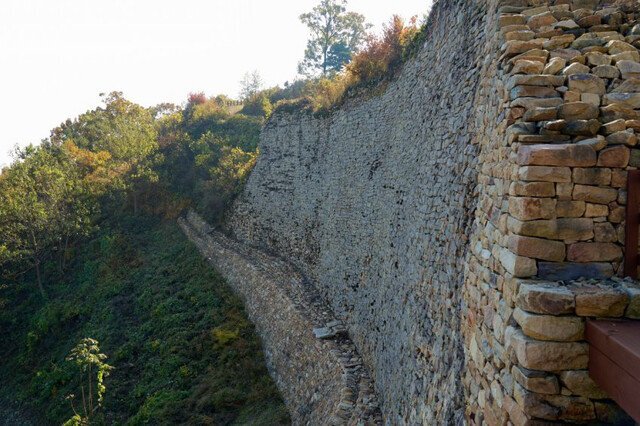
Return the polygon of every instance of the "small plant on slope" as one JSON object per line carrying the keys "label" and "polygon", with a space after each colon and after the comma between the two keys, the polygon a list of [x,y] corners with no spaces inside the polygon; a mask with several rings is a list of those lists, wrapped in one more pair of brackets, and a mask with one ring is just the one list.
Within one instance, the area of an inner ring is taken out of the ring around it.
{"label": "small plant on slope", "polygon": [[[79,414],[73,403],[75,396],[69,394],[69,399],[75,415],[63,424],[65,426],[90,425],[97,411],[102,405],[106,388],[103,383],[105,377],[108,376],[113,367],[103,361],[108,357],[100,352],[98,340],[88,338],[84,338],[74,347],[66,358],[67,361],[73,362],[79,367],[80,373],[79,377],[80,381],[82,408]],[[95,382],[93,375],[95,373]]]}

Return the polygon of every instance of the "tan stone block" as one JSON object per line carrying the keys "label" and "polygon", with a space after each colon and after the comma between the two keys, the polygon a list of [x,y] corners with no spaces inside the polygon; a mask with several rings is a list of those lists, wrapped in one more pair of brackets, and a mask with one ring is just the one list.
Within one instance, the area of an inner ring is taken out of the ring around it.
{"label": "tan stone block", "polygon": [[527,52],[533,49],[543,48],[543,40],[533,39],[534,40],[522,41],[516,40],[508,41],[503,45],[505,55],[512,56]]}
{"label": "tan stone block", "polygon": [[606,137],[608,145],[618,145],[635,146],[637,143],[637,138],[631,129],[630,131],[622,131],[613,133]]}
{"label": "tan stone block", "polygon": [[594,243],[582,242],[569,245],[567,252],[567,258],[569,261],[582,263],[593,262],[598,262],[617,261],[622,259],[622,250],[617,244],[609,243]]}
{"label": "tan stone block", "polygon": [[541,314],[556,315],[573,314],[575,309],[575,295],[566,287],[554,282],[545,282],[520,280],[520,283],[515,301],[517,306],[524,311]]}
{"label": "tan stone block", "polygon": [[580,316],[595,317],[621,317],[624,313],[628,303],[629,298],[625,291],[620,289],[609,287],[580,284],[570,287],[575,295],[576,307],[576,314]]}
{"label": "tan stone block", "polygon": [[[588,398],[574,396],[537,394],[526,390],[516,383],[514,386],[514,398],[522,408],[525,413],[529,416],[546,420],[562,420],[582,423],[594,420],[596,415],[593,403]],[[531,424],[547,424],[539,421],[540,422]]]}
{"label": "tan stone block", "polygon": [[626,146],[620,145],[608,148],[607,148],[599,152],[597,164],[600,167],[613,167],[622,168],[627,167],[630,157],[630,150]]}
{"label": "tan stone block", "polygon": [[567,103],[576,102],[581,101],[581,96],[580,92],[567,90],[564,94],[564,102]]}
{"label": "tan stone block", "polygon": [[518,329],[511,333],[509,343],[514,350],[519,364],[526,368],[536,370],[553,372],[557,371],[575,369],[583,369],[587,367],[588,357],[588,344],[581,342],[556,342],[535,340],[525,336],[522,330]]}
{"label": "tan stone block", "polygon": [[616,242],[617,238],[616,232],[612,224],[608,222],[601,223],[596,223],[594,226],[594,240],[597,242],[607,242],[609,243]]}
{"label": "tan stone block", "polygon": [[[563,75],[568,76],[579,74],[583,74],[588,73],[590,72],[590,68],[588,66],[575,62],[564,68],[562,72]],[[576,91],[576,93],[581,93],[577,91]]]}
{"label": "tan stone block", "polygon": [[592,204],[588,203],[586,206],[585,217],[607,217],[609,213],[609,209],[607,205],[599,204]]}
{"label": "tan stone block", "polygon": [[587,145],[592,147],[595,151],[599,151],[605,148],[607,144],[605,137],[601,135],[597,135],[595,138],[585,139],[577,142],[578,145]]}
{"label": "tan stone block", "polygon": [[582,93],[592,93],[600,95],[604,95],[606,91],[604,80],[592,74],[583,73],[573,74],[568,76],[568,89]]}
{"label": "tan stone block", "polygon": [[604,122],[608,122],[620,119],[629,120],[635,120],[640,118],[640,112],[637,111],[619,104],[611,104],[600,108],[601,114],[601,120]]}
{"label": "tan stone block", "polygon": [[640,93],[635,93],[613,92],[603,96],[603,105],[618,104],[622,105],[629,108],[635,109],[640,108]]}
{"label": "tan stone block", "polygon": [[518,165],[562,166],[573,167],[590,167],[596,165],[596,152],[592,147],[585,145],[563,144],[555,145],[535,145],[521,146],[518,151],[517,159]]}
{"label": "tan stone block", "polygon": [[[551,197],[555,196],[555,185],[551,182],[521,182],[517,181],[510,184],[509,194],[516,196],[545,197]],[[536,165],[531,167],[537,167]]]}
{"label": "tan stone block", "polygon": [[519,168],[518,173],[518,178],[523,181],[561,182],[567,183],[571,181],[571,171],[569,167],[534,166],[524,166]]}
{"label": "tan stone block", "polygon": [[588,185],[609,185],[611,181],[611,169],[605,168],[574,168],[573,170],[572,179],[574,183]]}
{"label": "tan stone block", "polygon": [[544,394],[558,394],[560,390],[558,379],[555,375],[544,372],[526,369],[526,368],[518,366],[513,366],[511,371],[514,380],[527,390],[537,393]]}
{"label": "tan stone block", "polygon": [[512,15],[501,15],[499,18],[499,28],[503,28],[507,26],[514,25],[521,25],[526,24],[527,18],[523,15],[517,14]]}
{"label": "tan stone block", "polygon": [[535,108],[530,110],[527,110],[522,119],[526,122],[535,122],[544,121],[555,120],[557,115],[557,108]]}
{"label": "tan stone block", "polygon": [[558,109],[558,117],[563,119],[570,120],[585,120],[594,119],[598,118],[600,112],[598,107],[588,103],[582,102],[571,102],[561,105]]}
{"label": "tan stone block", "polygon": [[625,217],[625,207],[621,206],[616,203],[610,203],[609,206],[610,213],[608,217],[609,222],[616,223],[621,223],[624,221]]}
{"label": "tan stone block", "polygon": [[585,201],[558,200],[556,207],[556,216],[559,218],[575,218],[580,217],[584,214],[585,210]]}
{"label": "tan stone block", "polygon": [[508,218],[508,228],[512,233],[520,235],[560,240],[577,241],[582,241],[591,239],[594,235],[593,230],[594,225],[592,219],[588,218],[563,218],[548,220],[538,220],[525,222],[512,218]]}
{"label": "tan stone block", "polygon": [[573,199],[575,200],[591,202],[591,203],[606,204],[616,200],[618,196],[618,191],[613,188],[602,187],[583,185],[575,184],[573,192]]}
{"label": "tan stone block", "polygon": [[617,78],[620,76],[620,72],[618,68],[614,66],[610,65],[601,65],[593,68],[591,72],[596,76],[600,78],[604,78],[611,79]]}
{"label": "tan stone block", "polygon": [[623,170],[614,170],[612,171],[611,182],[611,186],[617,188],[621,188],[626,187],[627,177],[627,172]]}
{"label": "tan stone block", "polygon": [[596,94],[586,93],[582,93],[580,96],[580,101],[583,102],[590,104],[596,107],[600,107],[601,101],[600,96]]}
{"label": "tan stone block", "polygon": [[508,273],[515,277],[524,277],[535,276],[537,272],[537,268],[535,260],[516,255],[507,249],[501,249],[499,253],[499,261]]}
{"label": "tan stone block", "polygon": [[583,340],[584,336],[585,324],[582,318],[571,316],[563,316],[539,315],[526,312],[518,308],[513,312],[513,317],[520,326],[525,335],[534,339],[548,341],[565,341],[570,342]]}
{"label": "tan stone block", "polygon": [[609,396],[591,379],[587,370],[568,370],[560,373],[560,378],[564,386],[572,392],[573,394],[594,399],[605,399]]}
{"label": "tan stone block", "polygon": [[509,235],[508,245],[509,249],[514,253],[520,256],[551,261],[560,261],[564,260],[565,254],[565,245],[561,242],[543,239],[522,236],[514,235]]}
{"label": "tan stone block", "polygon": [[542,27],[548,26],[558,22],[551,12],[545,12],[530,17],[527,22],[527,26],[533,30],[538,29]]}
{"label": "tan stone block", "polygon": [[624,60],[616,61],[616,65],[620,71],[623,79],[636,78],[640,78],[640,63],[634,61]]}
{"label": "tan stone block", "polygon": [[509,213],[514,217],[519,220],[549,219],[555,217],[556,200],[551,198],[516,197],[509,197]]}
{"label": "tan stone block", "polygon": [[557,74],[565,68],[566,64],[566,60],[562,58],[556,57],[557,58],[552,58],[549,62],[545,67],[542,74],[553,75]]}
{"label": "tan stone block", "polygon": [[626,130],[626,121],[623,119],[618,119],[620,120],[615,120],[607,123],[602,126],[601,128],[604,132],[604,133],[608,135],[617,132]]}
{"label": "tan stone block", "polygon": [[573,183],[557,183],[556,186],[556,193],[559,200],[572,200],[573,188],[574,187]]}
{"label": "tan stone block", "polygon": [[560,97],[560,94],[554,88],[541,86],[527,86],[521,85],[513,88],[510,92],[510,99],[514,100],[518,98],[525,97],[543,98]]}
{"label": "tan stone block", "polygon": [[513,74],[541,74],[545,66],[545,65],[540,62],[536,61],[524,60],[517,60],[512,71]]}
{"label": "tan stone block", "polygon": [[640,62],[640,54],[636,51],[632,52],[628,51],[627,52],[623,52],[618,54],[612,55],[612,59],[614,63],[625,60],[637,62]]}
{"label": "tan stone block", "polygon": [[614,55],[628,51],[635,52],[638,50],[635,47],[623,41],[617,40],[610,40],[605,46],[610,54]]}

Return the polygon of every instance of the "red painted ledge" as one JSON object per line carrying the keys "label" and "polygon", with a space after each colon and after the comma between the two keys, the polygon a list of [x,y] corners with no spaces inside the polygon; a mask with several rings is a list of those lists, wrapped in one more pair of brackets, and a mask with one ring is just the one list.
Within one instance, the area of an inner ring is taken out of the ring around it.
{"label": "red painted ledge", "polygon": [[586,337],[589,344],[589,374],[594,381],[636,421],[640,423],[640,321],[624,320],[591,320],[587,322]]}

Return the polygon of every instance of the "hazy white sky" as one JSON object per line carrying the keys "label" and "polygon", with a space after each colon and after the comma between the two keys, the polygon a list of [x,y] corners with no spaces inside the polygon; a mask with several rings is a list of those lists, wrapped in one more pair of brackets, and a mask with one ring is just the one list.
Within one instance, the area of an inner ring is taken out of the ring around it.
{"label": "hazy white sky", "polygon": [[[240,78],[246,71],[258,69],[268,86],[295,79],[297,63],[303,55],[307,37],[306,28],[297,20],[300,14],[311,9],[319,0],[170,0],[0,0],[0,165],[9,162],[8,153],[16,143],[22,145],[49,137],[49,130],[64,121],[100,104],[99,92],[123,91],[127,98],[146,106],[164,102],[182,103],[190,92],[204,91],[208,96],[223,93],[236,97]],[[426,13],[432,0],[350,0],[349,9],[362,13],[378,28],[395,13],[407,17]]]}

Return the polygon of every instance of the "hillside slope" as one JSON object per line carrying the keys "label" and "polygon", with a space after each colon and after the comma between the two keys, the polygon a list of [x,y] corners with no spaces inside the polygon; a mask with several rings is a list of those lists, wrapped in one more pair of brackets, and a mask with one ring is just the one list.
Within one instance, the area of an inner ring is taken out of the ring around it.
{"label": "hillside slope", "polygon": [[266,369],[259,342],[239,300],[228,289],[224,281],[202,260],[193,246],[184,238],[175,225],[138,217],[121,220],[102,229],[93,239],[81,247],[79,257],[65,279],[52,286],[48,302],[42,302],[33,290],[36,284],[27,282],[20,286],[3,288],[0,298],[22,302],[5,306],[0,313],[0,383],[0,408],[14,413],[13,425],[28,421],[17,417],[20,411],[32,415],[36,424],[60,424],[73,414],[66,395],[80,392],[74,385],[75,367],[64,360],[68,352],[83,337],[95,338],[115,369],[105,381],[106,393],[102,422],[114,424],[287,424],[289,416]]}

